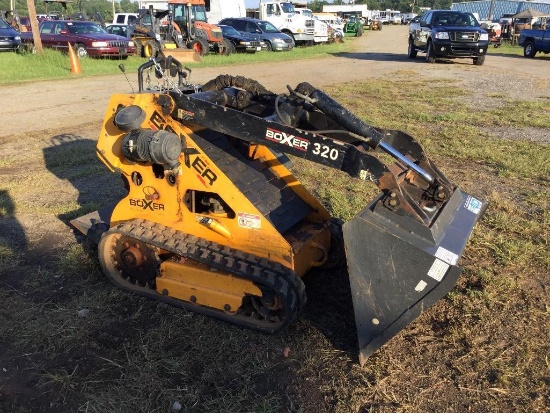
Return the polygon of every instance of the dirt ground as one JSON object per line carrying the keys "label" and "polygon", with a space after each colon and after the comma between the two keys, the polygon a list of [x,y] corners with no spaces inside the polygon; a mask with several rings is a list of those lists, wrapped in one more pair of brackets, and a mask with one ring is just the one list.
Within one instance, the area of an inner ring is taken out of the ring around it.
{"label": "dirt ground", "polygon": [[[422,53],[414,60],[408,59],[406,38],[408,26],[391,26],[382,31],[368,32],[367,36],[355,40],[358,49],[354,52],[315,61],[306,60],[275,64],[271,63],[196,70],[191,77],[191,82],[199,84],[204,83],[220,74],[239,75],[254,79],[274,92],[285,92],[287,84],[293,86],[304,81],[318,87],[331,84],[359,81],[366,78],[390,76],[394,72],[419,71],[425,76],[445,75],[463,80],[467,88],[478,89],[481,94],[491,90],[513,97],[548,93],[550,74],[547,57],[528,59],[518,56],[491,54],[482,67],[474,67],[470,59],[455,60],[452,64],[426,65]],[[69,131],[81,133],[83,125],[94,122],[98,125],[104,115],[105,105],[112,93],[126,93],[130,91],[124,75],[107,76],[43,82],[1,87],[3,101],[11,103],[3,108],[0,137],[16,134],[47,130]],[[138,88],[132,77],[133,87]],[[540,84],[537,80],[546,81]]]}
{"label": "dirt ground", "polygon": [[[94,147],[108,100],[113,93],[128,93],[130,88],[124,76],[120,75],[42,82],[0,87],[4,104],[0,121],[0,184],[0,198],[9,196],[9,180],[19,181],[35,174],[52,172],[56,184],[44,187],[41,181],[30,181],[29,197],[20,201],[36,210],[7,211],[18,219],[5,220],[0,211],[0,234],[25,252],[19,257],[43,279],[48,277],[52,259],[74,242],[73,232],[50,207],[59,198],[74,199],[75,206],[93,202],[99,195],[80,178],[79,171],[82,152],[89,153],[89,159],[95,158]],[[293,87],[304,81],[321,88],[371,78],[389,79],[393,77],[450,78],[470,92],[473,105],[498,105],[509,99],[527,99],[550,95],[550,58],[546,56],[529,59],[495,52],[489,55],[483,67],[474,66],[469,59],[427,65],[423,53],[413,60],[407,58],[406,26],[391,26],[354,40],[357,51],[321,59],[203,69],[193,71],[191,81],[200,85],[220,74],[240,75],[256,80],[271,91],[284,93],[288,84]],[[46,397],[34,396],[33,385],[41,386],[35,394],[45,394],[47,390],[59,388],[12,371],[18,368],[14,360],[16,349],[0,338],[0,385],[0,408],[18,405],[21,412],[40,411],[48,412],[89,411],[85,406],[61,406],[52,391]],[[43,301],[61,307],[69,297],[74,297],[81,293],[77,286],[65,287],[60,279],[52,279],[49,292],[32,291],[32,284],[25,291],[19,288],[18,274],[0,274],[7,278],[5,293],[28,297],[42,294]],[[355,410],[364,413],[372,411],[419,411],[405,405],[392,410],[392,389],[383,387],[384,378],[373,372],[367,383],[338,383],[341,387],[363,385],[367,394],[372,382],[383,383],[371,400],[379,400]],[[405,381],[418,380],[418,371],[422,381],[429,382],[432,373],[427,366],[414,365],[414,360],[392,358],[396,353],[388,353],[387,372],[398,371]],[[464,392],[477,391],[467,388],[471,382],[467,381],[448,397],[452,403],[447,411],[506,411],[505,402],[492,404],[489,410],[482,404],[461,403]],[[513,128],[490,128],[486,133],[509,138],[529,139],[541,143],[550,143],[550,128],[519,131]],[[300,409],[287,408],[280,411],[313,412],[345,411],[330,407],[338,397],[334,396],[330,401],[314,400],[311,406]],[[120,338],[120,345],[126,342],[122,328],[137,328],[130,319],[129,326],[121,321],[118,330],[113,323],[106,333],[97,325],[98,335]],[[432,398],[439,398],[443,403],[430,405],[425,411],[445,411],[446,383],[437,383]],[[315,384],[306,382],[288,391],[288,395],[308,399],[307,393]],[[56,145],[75,142],[74,162],[65,152],[56,152]],[[418,406],[417,399],[425,396],[419,386],[410,392],[410,406]],[[437,341],[437,337],[416,337],[412,329],[410,334],[400,338],[401,342],[420,340]],[[129,318],[141,311],[141,306],[132,302],[126,306]],[[91,372],[97,367],[85,353],[80,363]],[[39,366],[32,353],[24,355],[37,371],[53,366]],[[119,190],[104,182],[110,197],[116,198]],[[67,379],[51,378],[60,386],[70,382],[70,370]],[[457,376],[466,380],[468,374],[451,365]],[[431,326],[435,332],[446,329],[435,320]],[[214,324],[207,321],[202,334],[207,335]],[[63,353],[50,363],[64,364]],[[536,406],[550,406],[550,400],[540,400]],[[104,283],[93,278],[86,281],[86,285]],[[448,314],[449,324],[462,315]],[[476,359],[464,368],[476,370]],[[0,314],[10,314],[0,301]],[[166,310],[159,310],[160,316],[176,314]],[[461,350],[462,343],[446,343]],[[130,80],[134,88],[138,86],[130,73]],[[323,405],[317,410],[313,404],[317,401]],[[330,400],[330,389],[322,393]],[[445,379],[453,383],[454,373]],[[94,188],[101,187],[102,182],[94,182]],[[331,303],[317,302],[320,308]],[[118,411],[107,408],[93,411]],[[490,194],[490,188],[483,187],[483,191]],[[31,315],[27,323],[36,322]],[[502,391],[495,387],[494,395]],[[105,294],[113,294],[107,288]]]}

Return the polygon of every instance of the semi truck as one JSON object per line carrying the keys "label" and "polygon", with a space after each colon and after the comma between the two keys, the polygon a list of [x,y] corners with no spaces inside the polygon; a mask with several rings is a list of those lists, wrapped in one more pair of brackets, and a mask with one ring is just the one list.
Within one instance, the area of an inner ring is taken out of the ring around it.
{"label": "semi truck", "polygon": [[282,32],[293,37],[296,44],[301,45],[324,43],[328,42],[328,27],[324,22],[314,19],[311,10],[307,9],[299,10],[298,13],[290,1],[265,1],[261,0],[259,6],[259,16],[261,20],[265,20],[270,22],[274,25]]}

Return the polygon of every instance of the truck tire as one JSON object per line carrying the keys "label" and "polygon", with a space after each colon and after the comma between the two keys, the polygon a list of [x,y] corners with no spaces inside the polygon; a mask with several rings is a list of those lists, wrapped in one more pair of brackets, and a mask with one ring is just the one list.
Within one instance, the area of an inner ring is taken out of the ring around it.
{"label": "truck tire", "polygon": [[480,56],[475,58],[473,58],[473,64],[475,65],[479,65],[479,66],[483,65],[483,64],[485,60],[485,55]]}
{"label": "truck tire", "polygon": [[426,52],[426,62],[429,63],[435,63],[436,59],[434,49],[433,51],[433,46],[431,41],[428,41]]}
{"label": "truck tire", "polygon": [[413,39],[409,38],[408,47],[408,56],[411,60],[412,59],[416,58],[417,54],[417,51],[414,45]]}
{"label": "truck tire", "polygon": [[535,45],[533,40],[530,40],[526,42],[524,48],[524,56],[530,58],[534,58],[537,52]]}

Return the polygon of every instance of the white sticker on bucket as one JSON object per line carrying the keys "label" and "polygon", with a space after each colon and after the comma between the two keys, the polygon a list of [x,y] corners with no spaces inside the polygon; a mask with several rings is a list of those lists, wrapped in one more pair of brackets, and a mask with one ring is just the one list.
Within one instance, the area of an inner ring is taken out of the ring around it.
{"label": "white sticker on bucket", "polygon": [[459,256],[451,251],[448,250],[442,247],[438,247],[438,248],[435,254],[436,257],[450,265],[454,265],[458,262]]}
{"label": "white sticker on bucket", "polygon": [[415,290],[415,291],[420,292],[424,290],[427,285],[427,284],[424,280],[420,280],[418,284],[416,285]]}
{"label": "white sticker on bucket", "polygon": [[465,208],[477,215],[480,213],[482,206],[482,201],[479,200],[471,196],[468,196],[468,197],[465,204]]}
{"label": "white sticker on bucket", "polygon": [[428,276],[440,282],[443,278],[447,271],[449,267],[449,265],[443,261],[437,258],[436,258],[428,272]]}

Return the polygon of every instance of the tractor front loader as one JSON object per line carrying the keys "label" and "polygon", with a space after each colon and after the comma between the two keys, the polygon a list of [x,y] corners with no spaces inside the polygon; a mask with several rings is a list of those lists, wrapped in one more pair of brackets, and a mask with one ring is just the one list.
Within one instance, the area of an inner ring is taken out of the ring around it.
{"label": "tractor front loader", "polygon": [[[109,169],[120,174],[129,193],[113,207],[107,207],[71,221],[75,227],[98,243],[100,265],[108,278],[119,288],[262,332],[275,333],[293,322],[306,301],[302,277],[312,269],[340,262],[347,263],[356,321],[361,365],[375,351],[420,314],[452,289],[461,271],[457,265],[475,225],[485,211],[486,203],[460,190],[443,175],[412,137],[400,131],[382,130],[366,124],[325,93],[305,82],[281,96],[270,92],[255,81],[241,77],[220,76],[200,87],[187,83],[180,63],[169,57],[149,61],[139,68],[139,92],[111,96],[97,145],[97,154]],[[380,188],[380,195],[341,228],[319,201],[293,176],[285,153],[343,171],[355,179],[370,180]],[[157,76],[162,85],[152,87],[142,81]],[[395,161],[388,166],[380,154],[390,155]]]}
{"label": "tractor front loader", "polygon": [[186,47],[193,50],[201,56],[206,55],[211,52],[218,54],[228,55],[232,53],[232,48],[229,41],[223,37],[221,29],[218,26],[208,23],[206,12],[205,0],[168,0],[167,4],[170,12],[170,33],[178,48]]}
{"label": "tractor front loader", "polygon": [[189,45],[183,44],[169,16],[170,10],[155,11],[151,5],[148,9],[140,9],[138,19],[134,23],[129,25],[128,32],[128,36],[136,43],[136,55],[148,58],[169,55],[181,62],[185,62],[202,61],[201,55]]}

